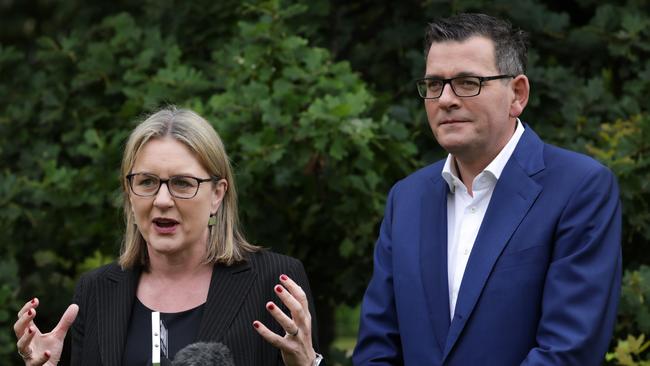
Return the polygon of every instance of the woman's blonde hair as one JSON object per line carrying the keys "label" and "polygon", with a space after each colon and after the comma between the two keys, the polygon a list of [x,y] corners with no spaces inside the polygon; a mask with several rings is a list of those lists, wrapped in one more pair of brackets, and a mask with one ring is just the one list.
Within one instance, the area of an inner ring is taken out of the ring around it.
{"label": "woman's blonde hair", "polygon": [[140,149],[151,139],[170,137],[186,145],[194,154],[209,174],[226,180],[228,184],[227,190],[215,216],[216,222],[211,228],[207,246],[205,263],[222,263],[228,265],[245,260],[246,253],[259,250],[259,248],[247,242],[239,228],[236,190],[231,167],[222,142],[215,130],[206,120],[192,111],[171,106],[162,109],[148,117],[133,130],[126,144],[121,167],[121,177],[126,228],[122,245],[119,263],[123,268],[131,268],[137,265],[147,268],[149,264],[146,243],[137,227],[129,198],[129,184],[126,176],[130,174]]}

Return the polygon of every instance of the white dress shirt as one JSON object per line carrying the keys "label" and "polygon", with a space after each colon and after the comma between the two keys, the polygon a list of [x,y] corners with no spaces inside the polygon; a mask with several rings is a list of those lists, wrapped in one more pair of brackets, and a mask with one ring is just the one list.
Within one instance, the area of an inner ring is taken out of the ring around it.
{"label": "white dress shirt", "polygon": [[513,136],[500,152],[484,170],[475,177],[472,183],[473,197],[469,194],[467,188],[458,177],[454,157],[449,153],[442,171],[442,176],[448,184],[450,189],[447,199],[448,239],[448,282],[450,315],[453,320],[457,298],[461,285],[463,276],[477,235],[489,204],[491,197],[497,182],[505,166],[512,154],[524,131],[522,123],[517,119],[517,125]]}

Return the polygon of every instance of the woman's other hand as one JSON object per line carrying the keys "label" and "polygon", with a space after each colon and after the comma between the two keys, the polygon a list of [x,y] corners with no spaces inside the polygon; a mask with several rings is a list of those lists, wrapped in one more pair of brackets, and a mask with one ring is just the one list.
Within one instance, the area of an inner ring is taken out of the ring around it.
{"label": "woman's other hand", "polygon": [[258,320],[254,321],[253,325],[258,333],[267,341],[280,350],[285,364],[289,366],[311,366],[316,357],[316,353],[313,348],[311,326],[312,320],[306,295],[302,288],[286,275],[280,275],[280,284],[276,285],[274,289],[276,294],[289,310],[291,317],[284,313],[274,302],[270,301],[266,304],[267,310],[286,332],[283,336],[274,333]]}
{"label": "woman's other hand", "polygon": [[14,325],[14,331],[17,338],[17,346],[18,352],[23,359],[26,365],[32,366],[39,365],[55,365],[60,361],[64,339],[68,330],[74,321],[78,313],[79,307],[75,304],[70,305],[65,312],[56,326],[51,332],[43,334],[35,324],[34,319],[36,315],[36,309],[39,305],[39,300],[35,298],[23,306],[18,313],[18,319]]}

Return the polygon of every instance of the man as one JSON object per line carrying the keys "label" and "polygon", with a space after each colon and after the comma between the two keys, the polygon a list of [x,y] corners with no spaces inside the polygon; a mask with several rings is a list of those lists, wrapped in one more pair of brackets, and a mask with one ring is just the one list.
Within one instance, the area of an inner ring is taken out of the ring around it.
{"label": "man", "polygon": [[390,192],[374,256],[374,272],[363,301],[359,337],[353,358],[354,365],[600,365],[612,335],[620,289],[621,265],[620,239],[621,215],[617,183],[609,170],[590,158],[543,143],[533,130],[518,119],[527,104],[530,87],[525,73],[526,55],[525,33],[512,29],[509,23],[482,14],[463,14],[434,22],[429,28],[425,78],[417,82],[431,128],[438,143],[449,153],[448,158],[420,170],[397,183]]}

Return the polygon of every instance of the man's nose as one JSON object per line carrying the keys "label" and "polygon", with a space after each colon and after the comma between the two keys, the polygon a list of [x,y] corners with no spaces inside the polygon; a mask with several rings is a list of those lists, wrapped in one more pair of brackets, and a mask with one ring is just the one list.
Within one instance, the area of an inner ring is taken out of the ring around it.
{"label": "man's nose", "polygon": [[455,106],[459,104],[459,97],[455,93],[450,83],[446,83],[448,84],[443,85],[442,93],[438,99],[439,106],[442,108],[447,108]]}

